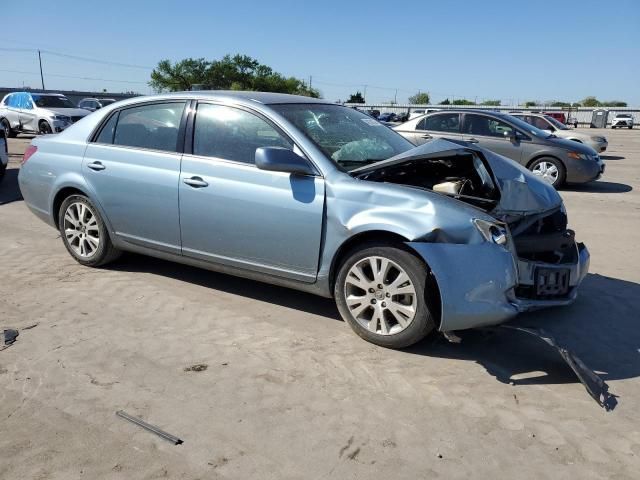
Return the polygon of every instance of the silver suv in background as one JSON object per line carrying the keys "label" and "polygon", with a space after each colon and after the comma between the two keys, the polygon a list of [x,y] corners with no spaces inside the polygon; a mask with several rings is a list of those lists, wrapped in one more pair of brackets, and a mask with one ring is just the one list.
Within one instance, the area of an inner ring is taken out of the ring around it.
{"label": "silver suv in background", "polygon": [[91,111],[95,111],[106,106],[116,102],[116,100],[111,98],[85,98],[78,103],[78,107]]}
{"label": "silver suv in background", "polygon": [[611,129],[620,128],[625,128],[632,129],[634,122],[634,118],[632,114],[628,113],[617,113],[612,120]]}
{"label": "silver suv in background", "polygon": [[37,133],[41,134],[58,133],[90,113],[86,109],[77,108],[68,98],[61,94],[22,92],[14,92],[5,96],[0,104],[0,127],[4,130],[7,137],[14,137],[19,133]]}
{"label": "silver suv in background", "polygon": [[452,109],[427,115],[411,120],[393,128],[399,133],[416,145],[421,145],[435,138],[445,138],[475,144],[511,159],[521,164],[556,188],[567,182],[572,183],[585,183],[599,178],[604,171],[604,165],[598,153],[587,145],[555,137],[551,134],[510,115],[492,111],[463,110]]}
{"label": "silver suv in background", "polygon": [[511,115],[524,121],[529,124],[534,126],[542,130],[547,131],[557,137],[578,142],[583,143],[589,146],[599,153],[606,151],[608,144],[606,137],[599,135],[592,135],[575,130],[568,127],[554,118],[550,116],[542,114],[520,113],[513,113]]}

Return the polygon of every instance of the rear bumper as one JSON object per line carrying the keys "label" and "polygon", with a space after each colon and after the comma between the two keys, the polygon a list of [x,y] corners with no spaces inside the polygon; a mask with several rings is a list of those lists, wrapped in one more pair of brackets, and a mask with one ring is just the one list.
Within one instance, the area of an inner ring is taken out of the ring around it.
{"label": "rear bumper", "polygon": [[420,255],[430,267],[438,285],[441,303],[440,331],[460,330],[503,323],[522,312],[548,307],[568,305],[575,301],[579,285],[588,272],[590,257],[588,250],[583,244],[577,244],[575,262],[561,265],[561,267],[570,269],[570,287],[567,294],[556,298],[523,298],[517,296],[518,287],[531,285],[535,283],[534,273],[537,268],[560,267],[560,266],[514,258],[510,251],[498,245],[487,243],[473,245],[463,244],[444,244],[411,242],[407,244]]}

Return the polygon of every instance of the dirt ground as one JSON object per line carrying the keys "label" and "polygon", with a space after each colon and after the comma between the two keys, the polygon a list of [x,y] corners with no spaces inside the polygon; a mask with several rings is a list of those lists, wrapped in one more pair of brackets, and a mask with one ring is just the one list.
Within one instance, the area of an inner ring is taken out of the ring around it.
{"label": "dirt ground", "polygon": [[[98,271],[79,266],[66,252],[56,232],[33,216],[21,201],[16,181],[19,157],[30,139],[10,140],[11,166],[0,188],[0,326],[22,330],[15,345],[0,352],[0,479],[353,479],[485,478],[638,479],[640,462],[640,130],[603,131],[610,141],[603,180],[563,190],[571,225],[592,252],[591,270],[576,305],[524,315],[516,323],[545,328],[605,378],[620,403],[608,414],[593,401],[557,353],[538,340],[517,332],[467,332],[458,346],[433,338],[405,351],[389,351],[363,342],[341,322],[332,301],[297,292],[129,254],[115,265]],[[114,415],[121,408],[185,440],[183,445],[173,445]],[[188,369],[200,363],[208,368]]]}

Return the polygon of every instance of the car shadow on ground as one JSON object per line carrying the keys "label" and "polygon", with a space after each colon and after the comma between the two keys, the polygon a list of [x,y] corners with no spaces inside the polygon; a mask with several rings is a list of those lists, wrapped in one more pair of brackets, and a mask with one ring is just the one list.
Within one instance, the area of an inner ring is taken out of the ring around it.
{"label": "car shadow on ground", "polygon": [[19,169],[15,168],[7,168],[4,178],[0,182],[0,205],[22,200],[23,198],[18,185],[18,175]]}
{"label": "car shadow on ground", "polygon": [[[638,313],[640,309],[640,284],[593,274],[589,274],[581,286],[580,295],[573,306],[548,309],[521,315],[512,321],[511,325],[541,328],[554,337],[559,344],[571,350],[606,381],[640,377]],[[458,332],[463,341],[459,344],[448,343],[440,334],[433,334],[423,341],[405,350],[409,354],[477,362],[502,383],[533,384],[577,383],[578,379],[556,351],[541,340],[530,335],[510,329],[491,328]],[[151,273],[221,291],[341,321],[339,314],[333,300],[281,287],[134,254],[127,254],[109,269],[122,271]]]}
{"label": "car shadow on ground", "polygon": [[623,160],[627,157],[622,156],[612,155],[600,155],[601,159],[608,161],[613,160]]}
{"label": "car shadow on ground", "polygon": [[593,193],[625,193],[633,190],[632,186],[626,184],[613,182],[601,181],[596,181],[585,184],[573,184],[564,186],[561,190],[568,191]]}
{"label": "car shadow on ground", "polygon": [[329,319],[342,321],[333,300],[303,292],[234,276],[144,256],[126,253],[121,259],[107,268],[120,271],[137,272],[145,272],[163,276],[177,280],[224,292],[278,305],[289,308],[325,317]]}
{"label": "car shadow on ground", "polygon": [[[542,329],[555,338],[559,345],[569,349],[606,381],[633,378],[640,376],[638,313],[640,309],[640,284],[593,274],[589,274],[582,285],[579,297],[574,305],[537,311],[519,316],[510,324]],[[518,385],[535,384],[577,383],[578,379],[556,350],[539,339],[528,334],[510,329],[492,328],[458,332],[463,341],[459,344],[448,343],[443,337],[435,337],[408,349],[412,354],[477,362],[499,381]]]}

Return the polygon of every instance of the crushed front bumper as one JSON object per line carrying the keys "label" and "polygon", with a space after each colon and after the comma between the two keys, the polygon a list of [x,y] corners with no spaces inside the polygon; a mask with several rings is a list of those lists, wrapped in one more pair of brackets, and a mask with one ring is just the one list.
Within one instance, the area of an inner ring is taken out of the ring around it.
{"label": "crushed front bumper", "polygon": [[[568,305],[576,300],[578,287],[588,272],[590,257],[588,250],[583,244],[576,244],[576,257],[574,262],[558,265],[515,258],[511,252],[503,247],[486,242],[481,244],[457,244],[410,242],[408,246],[415,250],[428,264],[437,283],[440,296],[441,314],[439,330],[444,331],[460,330],[503,323],[521,312],[547,307]],[[567,292],[557,296],[529,294],[526,298],[517,295],[524,288],[536,286],[535,272],[553,268],[569,269],[569,287]]]}

